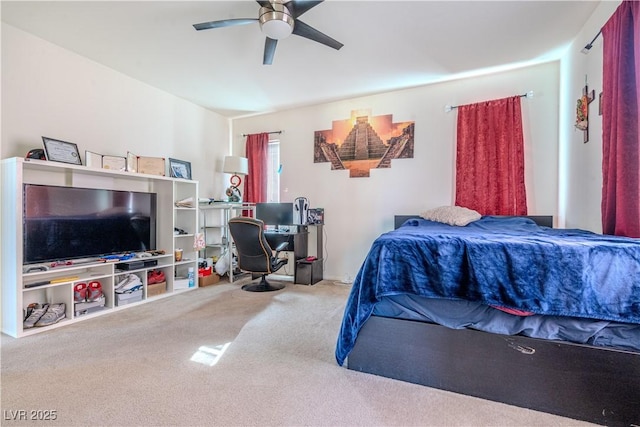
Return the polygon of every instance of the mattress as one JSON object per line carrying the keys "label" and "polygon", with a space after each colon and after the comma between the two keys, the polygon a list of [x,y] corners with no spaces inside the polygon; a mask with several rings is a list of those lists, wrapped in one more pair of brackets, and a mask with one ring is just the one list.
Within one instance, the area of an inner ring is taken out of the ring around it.
{"label": "mattress", "polygon": [[537,315],[519,316],[476,302],[470,301],[437,299],[405,294],[382,297],[373,310],[372,314],[377,316],[434,323],[454,329],[471,329],[505,335],[520,335],[535,338],[573,342],[574,343],[632,351],[640,351],[640,325],[600,320],[593,320],[574,317]]}

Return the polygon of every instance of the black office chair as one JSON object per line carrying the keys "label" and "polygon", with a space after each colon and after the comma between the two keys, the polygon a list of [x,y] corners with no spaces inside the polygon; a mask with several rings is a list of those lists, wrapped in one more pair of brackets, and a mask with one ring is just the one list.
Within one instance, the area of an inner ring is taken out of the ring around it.
{"label": "black office chair", "polygon": [[262,220],[241,216],[230,219],[228,224],[231,235],[234,241],[238,256],[238,267],[242,270],[252,273],[253,279],[261,275],[261,279],[259,283],[248,283],[241,288],[246,291],[257,292],[274,291],[279,290],[285,287],[284,283],[274,284],[267,282],[266,276],[277,271],[287,263],[289,259],[277,257],[282,250],[287,248],[289,242],[284,242],[278,245],[274,253],[272,249],[268,243],[264,234],[264,224]]}

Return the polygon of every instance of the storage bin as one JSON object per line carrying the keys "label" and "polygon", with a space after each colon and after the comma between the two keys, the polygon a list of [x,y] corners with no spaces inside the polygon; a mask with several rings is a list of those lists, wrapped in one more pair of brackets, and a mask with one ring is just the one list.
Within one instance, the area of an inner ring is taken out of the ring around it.
{"label": "storage bin", "polygon": [[189,279],[185,277],[184,278],[180,277],[181,278],[176,277],[174,280],[173,289],[175,290],[184,289],[188,289],[189,287]]}
{"label": "storage bin", "polygon": [[220,276],[215,273],[204,276],[200,277],[199,276],[198,283],[199,287],[204,287],[216,284],[220,281]]}
{"label": "storage bin", "polygon": [[116,306],[120,306],[136,302],[141,301],[143,296],[143,292],[141,288],[140,290],[129,293],[116,293]]}
{"label": "storage bin", "polygon": [[163,282],[152,284],[147,285],[147,297],[151,297],[166,293],[166,282],[167,281]]}

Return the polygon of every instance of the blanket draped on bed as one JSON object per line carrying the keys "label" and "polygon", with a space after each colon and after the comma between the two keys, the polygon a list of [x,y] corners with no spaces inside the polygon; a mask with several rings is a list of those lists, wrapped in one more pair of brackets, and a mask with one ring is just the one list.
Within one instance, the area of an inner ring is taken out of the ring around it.
{"label": "blanket draped on bed", "polygon": [[487,216],[462,228],[420,219],[412,219],[396,230],[384,234],[375,240],[355,280],[346,307],[335,353],[338,364],[342,365],[354,345],[359,330],[369,317],[379,297],[399,294],[412,294],[435,298],[467,300],[528,311],[539,314],[569,316],[640,324],[640,239],[602,235],[582,230],[542,228],[527,218],[502,218]]}

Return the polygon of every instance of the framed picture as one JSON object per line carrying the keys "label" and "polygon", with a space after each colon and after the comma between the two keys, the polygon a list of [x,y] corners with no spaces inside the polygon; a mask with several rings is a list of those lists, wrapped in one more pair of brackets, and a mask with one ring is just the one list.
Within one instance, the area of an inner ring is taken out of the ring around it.
{"label": "framed picture", "polygon": [[126,158],[121,156],[117,156],[103,155],[102,158],[102,168],[107,169],[119,171],[126,171]]}
{"label": "framed picture", "polygon": [[42,136],[47,160],[72,164],[82,165],[82,161],[78,150],[78,146],[74,143],[66,142]]}
{"label": "framed picture", "polygon": [[126,158],[122,156],[116,156],[104,155],[89,151],[85,149],[85,165],[88,167],[108,169],[112,170],[121,171],[126,171]]}
{"label": "framed picture", "polygon": [[191,163],[185,161],[169,158],[169,167],[170,177],[181,178],[190,180],[192,179],[191,168]]}
{"label": "framed picture", "polygon": [[157,157],[153,157],[137,156],[137,172],[141,173],[154,175],[165,176],[165,158]]}
{"label": "framed picture", "polygon": [[101,168],[102,166],[102,155],[97,153],[86,150],[85,151],[85,164],[87,167],[94,168]]}

